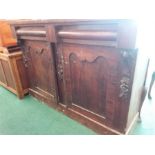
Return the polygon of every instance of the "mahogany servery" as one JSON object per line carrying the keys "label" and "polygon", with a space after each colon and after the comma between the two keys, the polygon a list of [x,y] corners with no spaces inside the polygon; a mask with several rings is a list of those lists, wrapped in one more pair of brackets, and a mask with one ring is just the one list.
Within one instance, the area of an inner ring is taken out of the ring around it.
{"label": "mahogany servery", "polygon": [[[32,95],[54,107],[69,116],[91,128],[97,132],[103,134],[125,134],[137,116],[138,112],[139,100],[131,106],[130,105],[133,82],[135,75],[135,68],[137,60],[138,51],[135,46],[136,42],[136,34],[137,28],[135,22],[128,20],[47,20],[31,21],[18,21],[12,23],[13,30],[23,50],[25,66],[27,67],[27,73],[29,78],[30,84],[29,90]],[[140,84],[139,87],[143,87]],[[139,91],[138,89],[134,91]]]}

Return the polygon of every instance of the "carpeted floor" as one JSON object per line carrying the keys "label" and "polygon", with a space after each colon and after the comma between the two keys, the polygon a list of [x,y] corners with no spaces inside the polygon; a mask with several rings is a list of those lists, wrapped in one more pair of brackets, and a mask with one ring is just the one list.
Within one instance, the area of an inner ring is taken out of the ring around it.
{"label": "carpeted floor", "polygon": [[[26,96],[23,100],[19,100],[16,96],[7,90],[0,86],[0,135],[93,135],[97,134],[90,129],[71,119],[60,112],[58,112],[55,110],[40,102],[34,98],[30,96]],[[155,95],[151,101],[146,98],[144,105],[142,109],[142,122],[136,124],[134,129],[129,133],[132,135],[151,135],[155,134]],[[154,88],[152,92],[155,92],[155,88]]]}
{"label": "carpeted floor", "polygon": [[96,134],[96,133],[75,121],[62,114],[42,103],[30,96],[25,97],[23,100],[19,100],[15,95],[0,86],[0,135],[92,135]]}
{"label": "carpeted floor", "polygon": [[[137,123],[135,127],[131,133],[133,135],[155,135],[155,83],[152,88],[151,94],[152,98],[152,100],[149,100],[147,95],[146,97],[142,108],[141,116],[142,118],[142,122],[141,123]],[[155,59],[152,55],[149,67],[146,83],[146,87],[148,91],[149,88],[152,75],[153,72],[155,68],[154,69],[155,63]]]}
{"label": "carpeted floor", "polygon": [[141,112],[142,121],[141,123],[137,123],[135,127],[131,133],[133,135],[155,135],[155,85],[152,90],[152,100],[149,100],[147,96],[146,97],[144,104],[142,108],[142,114]]}

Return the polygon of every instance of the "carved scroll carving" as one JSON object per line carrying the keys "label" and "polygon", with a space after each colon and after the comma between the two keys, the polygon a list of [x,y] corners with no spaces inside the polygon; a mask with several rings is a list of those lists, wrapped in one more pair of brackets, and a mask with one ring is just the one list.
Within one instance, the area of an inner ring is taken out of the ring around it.
{"label": "carved scroll carving", "polygon": [[23,56],[23,62],[25,67],[28,68],[29,64],[28,63],[30,59],[28,56],[29,52],[30,54],[31,47],[29,45],[25,51],[25,54]]}
{"label": "carved scroll carving", "polygon": [[36,54],[40,56],[41,55],[44,53],[45,49],[43,48],[34,49],[30,46],[28,45],[25,50],[25,53],[23,57],[23,62],[25,67],[27,68],[29,66],[29,62],[30,60],[29,55],[31,50],[35,52]]}
{"label": "carved scroll carving", "polygon": [[121,53],[121,77],[122,77],[120,81],[120,90],[119,97],[122,98],[128,98],[130,90],[130,85],[132,78],[131,80],[132,72],[132,68],[131,64],[134,64],[132,63],[133,59],[133,51],[122,50]]}
{"label": "carved scroll carving", "polygon": [[63,64],[64,62],[63,57],[62,55],[59,63],[58,66],[58,73],[57,71],[58,75],[58,78],[61,80],[63,80]]}
{"label": "carved scroll carving", "polygon": [[42,48],[37,50],[36,49],[36,54],[40,55],[43,54],[44,50],[46,49]]}
{"label": "carved scroll carving", "polygon": [[129,89],[129,85],[130,79],[127,77],[123,77],[120,82],[121,83],[120,86],[120,92],[119,97],[126,97],[128,94]]}
{"label": "carved scroll carving", "polygon": [[24,29],[20,29],[16,31],[17,35],[23,36],[21,35],[25,36],[23,35],[29,36],[27,35],[32,36],[46,36],[46,31],[42,28],[37,29],[39,30],[32,28],[22,28]]}
{"label": "carved scroll carving", "polygon": [[36,54],[41,55],[44,53],[45,49],[46,48],[39,48],[35,49],[37,48],[34,49],[30,46],[29,45],[26,51],[26,53],[29,53],[31,50],[35,52]]}

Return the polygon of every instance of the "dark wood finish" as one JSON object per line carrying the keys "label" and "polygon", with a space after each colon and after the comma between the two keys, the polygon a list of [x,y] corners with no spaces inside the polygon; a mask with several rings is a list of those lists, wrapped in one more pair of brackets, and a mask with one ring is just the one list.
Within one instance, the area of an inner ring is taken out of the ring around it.
{"label": "dark wood finish", "polygon": [[[131,96],[133,89],[133,80],[135,76],[135,69],[138,51],[135,47],[136,41],[136,26],[134,22],[129,20],[44,20],[32,21],[16,21],[12,24],[13,30],[24,52],[24,60],[30,83],[30,93],[39,99],[45,102],[85,125],[102,134],[125,134],[128,130],[138,112],[137,108],[132,114],[132,105],[130,108],[131,101],[138,106],[139,102],[135,101],[133,95]],[[131,118],[128,119],[130,112]],[[139,91],[137,88],[136,92]]]}
{"label": "dark wood finish", "polygon": [[[70,109],[77,112],[90,118],[95,122],[101,123],[106,125],[120,132],[125,133],[125,129],[127,120],[127,114],[129,109],[131,93],[132,86],[136,60],[137,50],[133,48],[128,49],[128,43],[126,48],[117,48],[121,45],[119,38],[120,33],[120,29],[115,26],[111,23],[108,25],[90,25],[74,26],[76,25],[68,26],[58,27],[58,54],[59,58],[58,71],[58,78],[61,83],[60,93],[62,91],[64,104]],[[69,31],[70,27],[72,29]],[[134,37],[131,39],[135,39]]]}
{"label": "dark wood finish", "polygon": [[24,57],[25,67],[27,68],[27,72],[30,84],[30,89],[29,87],[30,93],[31,93],[35,96],[37,96],[44,101],[50,104],[53,103],[57,103],[57,89],[55,75],[54,63],[53,56],[53,52],[51,44],[47,42],[41,41],[32,41],[26,40],[22,42],[22,44],[24,53]]}
{"label": "dark wood finish", "polygon": [[56,105],[58,101],[57,84],[56,75],[55,71],[54,46],[51,42],[54,38],[54,34],[50,35],[54,32],[54,28],[50,27],[47,25],[41,25],[35,26],[32,25],[28,26],[22,26],[14,27],[13,32],[14,30],[14,35],[18,37],[19,40],[18,40],[21,45],[21,47],[23,51],[23,59],[28,77],[29,81],[29,90],[30,94],[42,101],[46,102],[47,103],[51,106],[55,106]]}
{"label": "dark wood finish", "polygon": [[6,88],[17,95],[19,98],[23,98],[26,93],[28,93],[28,82],[26,77],[27,77],[22,59],[22,52],[18,51],[20,52],[15,52],[10,54],[4,53],[0,53],[0,85],[4,86]]}
{"label": "dark wood finish", "polygon": [[[98,121],[102,120],[105,124],[110,126],[120,131],[120,132],[124,132],[125,124],[127,120],[127,115],[128,107],[130,100],[133,76],[136,57],[136,50],[126,50],[109,47],[101,46],[97,46],[87,45],[88,42],[83,45],[79,45],[79,42],[72,43],[72,41],[67,43],[62,40],[61,39],[62,43],[58,44],[58,52],[61,51],[63,59],[62,61],[63,71],[57,71],[63,73],[64,86],[64,90],[65,94],[64,102],[68,107],[72,109],[77,105],[79,109],[81,108],[80,112],[85,114],[84,110],[92,113],[94,120]],[[82,31],[78,37],[76,33],[69,34],[68,31],[65,35],[61,35],[64,33],[58,33],[58,37],[77,39],[81,38],[83,39],[90,40],[87,36],[83,37],[86,33]],[[98,37],[98,32],[95,37],[90,39],[100,40],[101,38],[107,41],[114,39],[116,42],[116,38],[109,38],[109,35],[102,36]],[[90,37],[93,34],[89,33]],[[107,34],[111,34],[110,32]],[[98,116],[95,118],[94,116]],[[68,36],[71,35],[71,37]]]}

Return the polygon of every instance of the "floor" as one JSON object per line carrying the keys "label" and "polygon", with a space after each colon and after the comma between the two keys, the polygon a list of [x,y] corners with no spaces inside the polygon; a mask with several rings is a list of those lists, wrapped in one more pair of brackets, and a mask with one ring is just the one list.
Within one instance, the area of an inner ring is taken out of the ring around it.
{"label": "floor", "polygon": [[[155,135],[155,83],[154,83],[151,93],[152,98],[153,99],[149,100],[147,95],[146,97],[142,108],[141,117],[142,122],[136,124],[135,128],[134,129],[131,133],[133,135]],[[149,88],[150,80],[151,80],[151,76],[153,71],[151,67],[151,71],[149,71],[149,75],[148,80],[146,85],[148,89]]]}
{"label": "floor", "polygon": [[[0,87],[0,135],[95,135],[96,133],[84,126],[61,113],[53,109],[42,103],[30,96],[26,96],[23,100],[19,100],[16,96],[7,90],[2,87]],[[142,123],[137,123],[134,128],[130,134],[133,135],[150,135],[155,134],[155,87],[154,85],[152,92],[152,96],[153,96],[152,100],[148,100],[147,96],[143,106],[141,115],[142,119]]]}
{"label": "floor", "polygon": [[[142,122],[136,124],[135,128],[134,129],[131,133],[133,135],[155,135],[155,83],[154,83],[151,93],[152,98],[153,99],[149,100],[147,95],[146,97],[142,108],[141,114]],[[150,83],[152,76],[153,71],[155,70],[154,65],[155,67],[155,62],[154,51],[152,51],[152,53],[150,55],[150,60],[148,72],[147,76],[146,85],[147,90],[149,89]]]}
{"label": "floor", "polygon": [[71,119],[59,112],[49,107],[30,96],[25,97],[23,100],[19,100],[16,96],[7,90],[1,87],[0,88],[0,135],[95,135],[96,133],[75,121]]}
{"label": "floor", "polygon": [[[155,93],[154,94],[154,96],[152,95],[153,96],[152,101],[151,99],[150,101],[147,97],[142,108],[141,119],[142,121],[141,122],[137,122],[136,126],[135,127],[131,133],[133,135],[155,135]],[[153,95],[153,92],[155,92],[155,86],[152,91],[152,93]]]}

